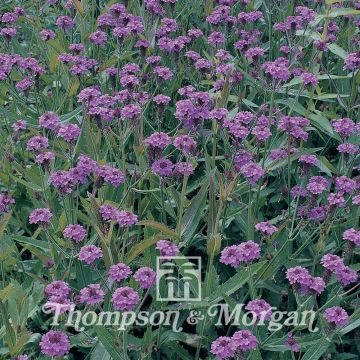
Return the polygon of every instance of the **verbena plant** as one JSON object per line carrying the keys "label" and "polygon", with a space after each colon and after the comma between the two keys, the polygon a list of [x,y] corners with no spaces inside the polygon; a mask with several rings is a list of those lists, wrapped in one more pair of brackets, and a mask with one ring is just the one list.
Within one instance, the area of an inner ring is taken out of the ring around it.
{"label": "verbena plant", "polygon": [[[1,340],[0,359],[43,359],[57,357],[65,359],[275,359],[357,359],[359,354],[359,285],[357,276],[360,240],[359,219],[360,192],[359,164],[360,5],[358,1],[307,0],[125,0],[121,3],[96,0],[3,0],[0,5],[1,192],[0,196]],[[187,256],[192,272],[196,266],[192,257],[202,258],[197,280],[190,281],[189,293],[198,298],[160,301],[167,290],[155,268],[166,265],[183,266]],[[77,328],[67,321],[74,309],[97,318],[103,312],[119,311],[122,317],[143,314],[149,322],[120,325],[89,321]],[[208,309],[224,309],[236,315],[240,304],[248,314],[240,322],[212,316]],[[297,322],[305,310],[315,316]],[[171,311],[174,315],[167,323],[159,321]],[[285,322],[279,311],[291,315]]]}

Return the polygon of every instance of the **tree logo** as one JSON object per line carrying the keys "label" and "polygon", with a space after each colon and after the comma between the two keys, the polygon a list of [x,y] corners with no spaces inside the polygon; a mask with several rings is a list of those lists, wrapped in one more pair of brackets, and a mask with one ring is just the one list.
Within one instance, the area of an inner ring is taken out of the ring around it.
{"label": "tree logo", "polygon": [[201,257],[193,256],[179,256],[171,257],[159,256],[157,259],[157,270],[156,293],[156,297],[157,301],[201,301]]}

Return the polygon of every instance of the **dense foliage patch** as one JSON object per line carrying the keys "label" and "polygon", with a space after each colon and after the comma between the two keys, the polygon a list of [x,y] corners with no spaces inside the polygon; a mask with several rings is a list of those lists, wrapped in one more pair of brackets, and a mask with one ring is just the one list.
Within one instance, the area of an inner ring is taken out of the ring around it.
{"label": "dense foliage patch", "polygon": [[[180,359],[303,359],[358,359],[360,317],[358,280],[360,235],[359,224],[360,187],[359,134],[360,5],[359,1],[319,0],[125,0],[121,2],[99,0],[2,0],[0,6],[0,97],[1,106],[0,235],[0,267],[1,359],[10,359]],[[195,260],[201,258],[198,277],[179,290],[183,297],[164,299],[166,283],[161,282],[156,267],[172,264],[182,268],[181,256],[189,257],[190,272],[195,275]],[[101,313],[117,311],[128,324],[98,323]],[[80,327],[68,322],[75,310],[85,315]],[[144,321],[131,322],[132,316],[145,315]],[[240,309],[245,316],[235,319]]]}

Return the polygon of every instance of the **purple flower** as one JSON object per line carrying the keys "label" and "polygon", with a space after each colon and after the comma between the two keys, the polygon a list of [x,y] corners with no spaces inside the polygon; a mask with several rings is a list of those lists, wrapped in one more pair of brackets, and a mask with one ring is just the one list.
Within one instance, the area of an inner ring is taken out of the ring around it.
{"label": "purple flower", "polygon": [[358,52],[352,52],[354,53],[349,53],[346,57],[344,61],[344,70],[348,70],[355,71],[355,70],[360,68],[360,57]]}
{"label": "purple flower", "polygon": [[198,52],[190,50],[185,53],[185,55],[186,57],[194,62],[195,62],[200,59],[201,59],[201,55]]}
{"label": "purple flower", "polygon": [[121,110],[121,117],[125,119],[133,120],[139,118],[141,113],[141,107],[137,105],[131,104],[127,105]]}
{"label": "purple flower", "polygon": [[335,177],[335,187],[341,191],[349,194],[356,190],[357,186],[355,180],[353,180],[345,176]]}
{"label": "purple flower", "polygon": [[51,30],[45,29],[40,32],[41,39],[44,41],[48,41],[55,38],[56,36],[56,34]]}
{"label": "purple flower", "polygon": [[103,166],[99,166],[96,170],[96,175],[102,178],[103,178],[104,181],[109,183],[113,186],[118,186],[124,183],[125,182],[125,178],[121,170],[113,168],[113,167],[106,165],[101,165]]}
{"label": "purple flower", "polygon": [[271,132],[269,128],[265,126],[256,126],[252,129],[251,133],[255,136],[258,141],[264,141],[270,137],[271,136]]}
{"label": "purple flower", "polygon": [[[0,35],[3,36],[9,41],[14,37],[15,37],[17,33],[17,29],[12,27],[7,27],[0,30]],[[19,90],[24,91],[27,89],[21,89],[19,84],[19,88],[18,86],[15,87]],[[25,80],[29,81],[29,78],[27,78],[23,80]],[[25,83],[21,85],[21,86],[25,87]]]}
{"label": "purple flower", "polygon": [[85,303],[89,305],[97,304],[102,302],[104,299],[104,291],[101,290],[101,288],[100,284],[91,284],[86,287],[80,290],[80,295],[79,300],[81,303]]}
{"label": "purple flower", "polygon": [[165,80],[171,80],[173,76],[173,74],[169,68],[165,67],[164,67],[156,66],[153,71],[160,79]]}
{"label": "purple flower", "polygon": [[290,347],[291,351],[294,352],[298,352],[300,351],[300,347],[295,338],[291,332],[290,331],[287,335],[287,338],[285,344]]}
{"label": "purple flower", "polygon": [[143,267],[139,269],[138,269],[134,275],[134,279],[138,282],[139,282],[141,288],[146,289],[150,288],[155,282],[156,278],[156,272],[150,268],[148,267]]}
{"label": "purple flower", "polygon": [[360,246],[360,231],[355,230],[354,228],[349,228],[351,229],[347,229],[343,234],[342,238],[352,243],[356,246]]}
{"label": "purple flower", "polygon": [[318,80],[316,75],[311,73],[304,72],[301,74],[301,78],[305,86],[314,86],[318,85]]}
{"label": "purple flower", "polygon": [[[59,311],[60,315],[61,314],[68,312],[73,311],[75,306],[73,302],[66,298],[62,298],[54,296],[51,296],[49,300],[45,304],[46,308],[54,312]],[[49,266],[54,266],[52,265],[51,265]]]}
{"label": "purple flower", "polygon": [[38,154],[35,158],[35,163],[40,164],[49,164],[51,160],[52,160],[56,157],[55,156],[53,152],[46,152]]}
{"label": "purple flower", "polygon": [[252,161],[253,157],[253,154],[247,151],[243,150],[241,150],[235,155],[234,159],[235,167],[236,171],[239,171],[242,166]]}
{"label": "purple flower", "polygon": [[231,266],[235,268],[239,267],[241,261],[241,257],[240,250],[238,245],[233,245],[224,248],[221,253],[220,262]]}
{"label": "purple flower", "polygon": [[311,208],[310,211],[308,211],[307,215],[309,219],[315,222],[320,222],[326,219],[327,209],[325,206],[316,206],[318,207]]}
{"label": "purple flower", "polygon": [[286,272],[286,277],[291,285],[298,284],[303,285],[307,285],[309,281],[310,277],[308,270],[303,267],[299,266],[295,266],[297,267],[289,268]]}
{"label": "purple flower", "polygon": [[253,350],[257,348],[258,343],[257,339],[250,330],[241,330],[236,332],[232,335],[232,340],[235,347],[243,352],[245,352],[249,350]]}
{"label": "purple flower", "polygon": [[307,7],[303,6],[297,6],[295,10],[296,10],[296,14],[297,13],[301,16],[303,21],[309,23],[315,20],[316,15],[317,15],[315,11]]}
{"label": "purple flower", "polygon": [[247,263],[260,258],[260,246],[251,240],[244,242],[239,245],[239,249],[240,261]]}
{"label": "purple flower", "polygon": [[247,179],[251,185],[255,185],[258,180],[263,176],[264,176],[265,172],[261,166],[253,162],[249,162],[241,167],[240,171]]}
{"label": "purple flower", "polygon": [[141,39],[137,41],[134,47],[136,48],[140,48],[140,50],[144,52],[145,55],[145,50],[149,48],[151,46],[151,42],[145,39]]}
{"label": "purple flower", "polygon": [[226,118],[228,114],[228,110],[224,108],[215,108],[210,112],[208,117],[209,119],[213,119],[218,121],[222,121]]}
{"label": "purple flower", "polygon": [[342,308],[338,306],[334,306],[334,307],[329,308],[324,311],[324,316],[328,323],[333,324],[339,327],[341,327],[347,324],[348,323],[348,319],[349,317],[346,311]]}
{"label": "purple flower", "polygon": [[48,298],[55,300],[56,299],[65,299],[69,296],[70,292],[70,288],[69,285],[65,282],[61,280],[56,280],[58,281],[54,281],[46,286],[44,290],[44,295]]}
{"label": "purple flower", "polygon": [[29,77],[25,77],[24,79],[18,82],[17,82],[16,86],[15,86],[17,90],[24,92],[26,92],[30,89],[33,84],[33,82]]}
{"label": "purple flower", "polygon": [[139,296],[137,292],[133,289],[129,287],[122,287],[117,289],[116,289],[111,299],[115,310],[122,310],[131,311],[139,301]]}
{"label": "purple flower", "polygon": [[297,117],[283,116],[282,116],[278,125],[279,129],[289,133],[293,138],[302,140],[306,141],[308,137],[308,133],[303,128],[310,125],[310,121],[308,119],[301,117],[295,116]]}
{"label": "purple flower", "polygon": [[195,169],[191,163],[187,162],[183,162],[176,164],[175,171],[175,172],[184,176],[189,176],[194,173]]}
{"label": "purple flower", "polygon": [[24,354],[20,355],[19,355],[14,358],[14,360],[28,360],[28,356]]}
{"label": "purple flower", "polygon": [[12,197],[12,196],[2,193],[0,193],[0,213],[2,213],[8,211],[8,209],[9,205],[14,204],[15,204],[15,200]]}
{"label": "purple flower", "polygon": [[335,206],[340,208],[345,207],[346,203],[345,198],[344,198],[342,193],[330,193],[327,198],[329,205]]}
{"label": "purple flower", "polygon": [[81,103],[86,104],[87,106],[95,99],[99,98],[101,95],[101,93],[98,88],[94,86],[95,87],[88,87],[80,91],[80,92],[78,95],[78,102]]}
{"label": "purple flower", "polygon": [[262,319],[266,320],[270,320],[271,318],[272,312],[271,305],[264,300],[262,299],[257,299],[249,301],[245,308],[247,310],[253,312],[257,320]]}
{"label": "purple flower", "polygon": [[111,5],[109,9],[110,13],[114,15],[115,17],[119,17],[119,18],[123,17],[126,13],[126,8],[124,4],[118,3],[114,3],[116,4]]}
{"label": "purple flower", "polygon": [[155,132],[144,140],[144,142],[148,147],[163,149],[171,143],[171,138],[166,133],[162,132]]}
{"label": "purple flower", "polygon": [[261,222],[255,225],[255,229],[262,233],[262,234],[266,235],[270,235],[270,236],[278,230],[275,226],[270,224],[268,221],[263,221],[265,222]]}
{"label": "purple flower", "polygon": [[170,259],[175,256],[176,256],[179,251],[179,249],[175,244],[170,241],[166,240],[159,240],[156,244],[156,249],[159,250],[160,254],[160,256],[166,257],[169,259]]}
{"label": "purple flower", "polygon": [[273,79],[284,82],[288,80],[291,76],[291,73],[289,69],[289,63],[287,59],[282,57],[281,57],[274,60],[276,61],[270,62],[272,61],[265,62],[262,66],[263,70],[264,68],[265,73],[272,77]]}
{"label": "purple flower", "polygon": [[75,179],[76,177],[76,181],[83,183],[85,183],[87,179],[88,176],[95,170],[97,166],[96,162],[89,157],[85,155],[81,154],[78,159],[78,162],[76,166],[73,170],[73,175]]}
{"label": "purple flower", "polygon": [[225,37],[223,33],[218,31],[213,31],[208,37],[208,41],[209,45],[214,46],[216,46],[224,44],[225,40]]}
{"label": "purple flower", "polygon": [[27,150],[32,151],[37,151],[41,149],[47,148],[49,145],[48,138],[41,136],[35,136],[31,138],[30,138],[27,143]]}
{"label": "purple flower", "polygon": [[70,51],[74,51],[77,55],[78,54],[82,53],[85,49],[84,45],[80,43],[78,44],[79,43],[74,43],[69,45],[69,49]]}
{"label": "purple flower", "polygon": [[7,12],[2,15],[2,17],[0,14],[1,22],[6,23],[15,23],[17,21],[18,17],[16,13],[8,12]]}
{"label": "purple flower", "polygon": [[252,11],[250,12],[239,12],[238,16],[237,17],[240,23],[252,23],[264,17],[261,11]]}
{"label": "purple flower", "polygon": [[226,61],[231,60],[232,56],[231,55],[228,51],[221,49],[217,51],[215,55],[221,62],[225,62]]}
{"label": "purple flower", "polygon": [[49,208],[39,208],[32,211],[29,217],[29,223],[32,224],[37,224],[39,223],[43,225],[49,223],[52,216],[53,216]]}
{"label": "purple flower", "polygon": [[79,242],[83,240],[86,234],[86,231],[83,227],[83,226],[76,224],[72,224],[74,225],[69,225],[64,229],[63,234],[64,238],[70,239],[71,240],[75,242]]}
{"label": "purple flower", "polygon": [[195,62],[195,68],[203,72],[207,72],[212,69],[213,64],[209,61],[205,59],[201,58]]}
{"label": "purple flower", "polygon": [[358,147],[350,143],[342,143],[344,144],[340,144],[337,148],[337,150],[341,153],[352,155],[353,155],[357,154],[359,150]]}
{"label": "purple flower", "polygon": [[313,293],[318,295],[322,293],[325,289],[326,285],[324,280],[320,277],[314,277],[310,276],[310,277],[305,287],[304,287],[306,291],[308,291],[313,292]]}
{"label": "purple flower", "polygon": [[351,135],[354,132],[355,128],[355,124],[351,119],[347,118],[342,118],[340,119],[336,119],[332,120],[332,126],[336,132],[345,137],[347,137]]}
{"label": "purple flower", "polygon": [[88,265],[92,264],[96,259],[102,258],[103,254],[101,249],[98,247],[94,245],[86,245],[88,246],[84,246],[80,249],[79,256],[79,260],[83,261]]}
{"label": "purple flower", "polygon": [[131,270],[126,264],[122,263],[117,263],[119,264],[113,265],[111,266],[109,270],[109,276],[112,280],[120,282],[121,281],[127,278],[132,274]]}
{"label": "purple flower", "polygon": [[300,186],[296,185],[291,190],[291,194],[293,198],[298,197],[296,196],[302,197],[306,197],[308,194],[307,190],[304,188]]}
{"label": "purple flower", "polygon": [[57,188],[60,192],[69,194],[70,193],[71,193],[75,184],[75,180],[71,171],[67,171],[59,170],[60,171],[56,171],[50,175],[49,180],[50,184]]}
{"label": "purple flower", "polygon": [[344,268],[345,265],[344,265],[343,261],[339,256],[331,254],[325,254],[320,261],[321,265],[326,269],[332,272],[334,272],[340,269]]}
{"label": "purple flower", "polygon": [[70,348],[70,344],[68,336],[64,332],[60,331],[51,330],[42,336],[40,343],[41,352],[46,355],[53,357],[59,357],[63,356],[69,352]]}
{"label": "purple flower", "polygon": [[152,55],[154,56],[150,56],[146,58],[146,62],[149,64],[154,65],[158,64],[161,60],[161,57],[160,56]]}
{"label": "purple flower", "polygon": [[81,132],[81,130],[78,125],[74,124],[61,124],[57,132],[57,136],[62,138],[67,142],[71,142],[78,138]]}
{"label": "purple flower", "polygon": [[159,105],[163,106],[168,105],[171,100],[171,98],[170,97],[165,95],[159,94],[153,98],[153,101],[158,105]]}
{"label": "purple flower", "polygon": [[318,164],[318,161],[315,155],[301,155],[299,159],[300,162],[306,165],[315,166]]}
{"label": "purple flower", "polygon": [[117,209],[111,205],[107,204],[100,205],[99,212],[101,216],[104,221],[113,220],[115,220],[115,216],[117,212]]}
{"label": "purple flower", "polygon": [[25,120],[19,120],[17,121],[11,125],[12,128],[14,132],[18,132],[26,130],[27,125]]}
{"label": "purple flower", "polygon": [[91,42],[98,45],[102,47],[105,46],[107,38],[106,33],[100,30],[99,30],[90,34],[89,37],[90,42]]}
{"label": "purple flower", "polygon": [[128,211],[122,210],[120,211],[116,211],[115,215],[115,219],[122,228],[131,226],[137,223],[138,221],[138,216]]}
{"label": "purple flower", "polygon": [[210,352],[216,356],[218,360],[220,360],[232,357],[235,355],[235,351],[234,344],[232,338],[224,336],[221,336],[211,343],[211,348]]}
{"label": "purple flower", "polygon": [[120,84],[124,87],[130,90],[134,89],[134,88],[140,84],[139,78],[134,75],[126,73],[122,73],[122,75],[120,79]]}
{"label": "purple flower", "polygon": [[354,205],[360,205],[360,195],[357,195],[353,197],[352,202]]}
{"label": "purple flower", "polygon": [[314,176],[310,178],[307,186],[307,190],[313,194],[316,195],[318,195],[327,190],[328,184],[328,182],[324,177],[320,176]]}
{"label": "purple flower", "polygon": [[20,7],[15,7],[14,12],[16,14],[20,16],[22,16],[26,14],[26,12],[24,8]]}
{"label": "purple flower", "polygon": [[196,29],[189,29],[187,33],[188,36],[194,40],[202,36],[203,36],[203,32],[199,29],[195,28]]}
{"label": "purple flower", "polygon": [[183,154],[188,154],[193,153],[196,149],[196,144],[195,140],[191,137],[187,135],[180,135],[174,139],[173,143],[175,147],[183,152],[185,153]]}
{"label": "purple flower", "polygon": [[260,56],[264,55],[265,51],[265,50],[259,47],[254,47],[256,48],[252,48],[248,49],[245,53],[245,56],[248,60],[253,61],[257,61]]}
{"label": "purple flower", "polygon": [[58,126],[59,120],[60,120],[58,115],[55,113],[50,111],[50,112],[45,113],[39,117],[39,126],[46,129],[54,130]]}
{"label": "purple flower", "polygon": [[134,74],[140,71],[140,67],[137,64],[133,63],[128,63],[123,66],[121,71],[121,75],[132,74]]}
{"label": "purple flower", "polygon": [[342,286],[346,286],[353,283],[357,282],[358,277],[357,275],[357,271],[347,266],[342,266],[344,267],[339,267],[339,268],[335,270],[336,275],[338,279]]}
{"label": "purple flower", "polygon": [[288,46],[281,46],[279,50],[284,53],[287,54],[289,54],[291,52],[291,48]]}
{"label": "purple flower", "polygon": [[155,174],[159,176],[171,176],[173,172],[173,169],[174,165],[170,160],[166,159],[160,159],[156,161],[155,161],[151,167],[152,172]]}
{"label": "purple flower", "polygon": [[70,17],[66,16],[59,16],[56,21],[56,23],[57,27],[65,31],[71,30],[73,28],[74,24],[73,20]]}

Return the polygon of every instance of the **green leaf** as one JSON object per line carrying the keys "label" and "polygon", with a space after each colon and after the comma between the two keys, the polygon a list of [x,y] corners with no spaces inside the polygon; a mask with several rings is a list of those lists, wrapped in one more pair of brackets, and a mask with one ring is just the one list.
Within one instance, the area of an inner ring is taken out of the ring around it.
{"label": "green leaf", "polygon": [[359,327],[360,327],[360,311],[356,311],[356,312],[352,314],[349,318],[349,324],[347,325],[338,332],[342,335],[344,335],[353,330]]}
{"label": "green leaf", "polygon": [[343,59],[345,59],[348,54],[346,51],[336,44],[333,43],[328,46],[328,47],[331,52],[340,57]]}
{"label": "green leaf", "polygon": [[18,235],[15,235],[11,236],[12,239],[23,244],[33,245],[34,246],[42,250],[47,251],[49,250],[48,243],[44,241],[39,240],[23,236]]}
{"label": "green leaf", "polygon": [[148,226],[158,230],[169,237],[175,239],[179,240],[179,236],[178,235],[175,231],[160,223],[156,221],[150,220],[139,221],[141,222],[137,223],[137,225],[139,225]]}
{"label": "green leaf", "polygon": [[334,133],[331,125],[329,120],[327,118],[320,114],[311,114],[308,116],[311,123],[312,125],[325,132],[325,133],[338,140],[340,140],[340,138],[338,134]]}
{"label": "green leaf", "polygon": [[104,347],[110,355],[113,360],[124,360],[126,359],[125,354],[120,353],[116,348],[115,340],[115,336],[109,331],[103,327],[101,326],[95,326],[94,329],[100,342],[102,343]]}
{"label": "green leaf", "polygon": [[126,263],[128,264],[132,262],[135,258],[141,254],[147,249],[152,246],[156,244],[157,241],[161,240],[163,236],[157,235],[147,239],[146,239],[135,245],[131,248],[126,258]]}
{"label": "green leaf", "polygon": [[192,200],[191,203],[184,213],[182,228],[181,238],[186,242],[191,240],[196,231],[201,220],[206,206],[207,194],[208,184],[208,180],[202,186],[196,195]]}
{"label": "green leaf", "polygon": [[[232,294],[242,287],[246,283],[248,282],[249,278],[249,272],[240,269],[239,272],[227,281],[217,288],[217,290],[211,294],[208,301],[212,304],[218,303],[220,301],[224,298],[224,294],[228,296]],[[251,272],[255,275],[268,261],[261,261],[263,262],[256,263],[251,265]]]}
{"label": "green leaf", "polygon": [[99,342],[95,347],[94,351],[92,352],[90,360],[111,360],[111,357],[109,353],[105,348],[102,343]]}
{"label": "green leaf", "polygon": [[329,14],[329,17],[333,17],[332,18],[340,16],[355,15],[360,15],[360,10],[357,10],[349,8],[342,8],[338,9],[332,9]]}
{"label": "green leaf", "polygon": [[309,348],[301,359],[304,360],[316,360],[320,359],[323,354],[324,354],[331,344],[332,343],[330,339],[323,336],[314,345]]}
{"label": "green leaf", "polygon": [[0,238],[2,237],[5,231],[6,227],[12,216],[12,212],[10,211],[1,216],[0,221]]}

